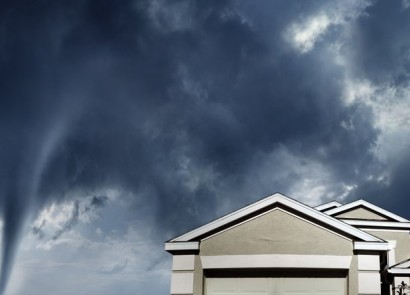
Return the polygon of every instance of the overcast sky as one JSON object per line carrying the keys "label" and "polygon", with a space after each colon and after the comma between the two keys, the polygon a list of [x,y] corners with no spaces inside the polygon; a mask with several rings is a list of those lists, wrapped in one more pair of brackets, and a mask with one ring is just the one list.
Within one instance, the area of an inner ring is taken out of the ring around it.
{"label": "overcast sky", "polygon": [[2,0],[0,4],[0,204],[3,230],[0,293],[6,288],[5,295],[35,294],[90,295],[169,294],[171,256],[162,249],[166,240],[273,193],[280,192],[310,205],[315,205],[334,199],[344,202],[362,198],[410,219],[408,194],[410,188],[410,1],[315,0],[181,1],[164,0],[128,1],[100,0],[32,1]]}

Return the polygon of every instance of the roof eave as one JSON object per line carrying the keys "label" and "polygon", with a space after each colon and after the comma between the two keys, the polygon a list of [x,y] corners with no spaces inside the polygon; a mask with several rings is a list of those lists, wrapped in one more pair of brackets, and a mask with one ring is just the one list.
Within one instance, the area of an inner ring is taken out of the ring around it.
{"label": "roof eave", "polygon": [[390,218],[399,222],[410,222],[410,220],[408,220],[404,218],[386,210],[379,207],[364,200],[358,200],[329,210],[326,210],[323,212],[329,215],[333,215],[344,212],[348,210],[353,209],[360,206],[366,207],[380,214]]}
{"label": "roof eave", "polygon": [[187,242],[192,241],[199,237],[203,236],[207,233],[217,230],[225,225],[234,222],[235,220],[243,218],[257,211],[265,208],[277,203],[293,209],[302,213],[316,220],[339,230],[350,236],[352,236],[364,242],[384,242],[384,241],[376,237],[339,220],[335,218],[283,195],[279,193],[276,193],[257,202],[240,209],[220,218],[182,235],[170,240],[169,243],[180,242]]}

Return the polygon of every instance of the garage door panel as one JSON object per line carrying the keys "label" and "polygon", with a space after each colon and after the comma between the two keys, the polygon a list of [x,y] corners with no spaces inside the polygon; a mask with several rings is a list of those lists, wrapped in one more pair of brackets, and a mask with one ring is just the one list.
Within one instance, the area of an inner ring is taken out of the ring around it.
{"label": "garage door panel", "polygon": [[277,281],[278,288],[279,293],[285,295],[307,295],[311,294],[312,290],[312,283],[310,279],[300,278],[280,278],[276,279],[273,279]]}
{"label": "garage door panel", "polygon": [[347,285],[346,279],[340,278],[329,278],[326,280],[316,281],[315,295],[342,295],[346,294],[346,283]]}
{"label": "garage door panel", "polygon": [[270,291],[270,287],[271,281],[269,278],[240,278],[242,279],[238,279],[238,289],[241,293],[239,294],[244,295],[269,295]]}
{"label": "garage door panel", "polygon": [[345,288],[346,280],[342,278],[282,278],[281,288],[282,294],[291,295],[345,295]]}
{"label": "garage door panel", "polygon": [[236,295],[237,293],[237,279],[235,278],[215,278],[211,279],[207,279],[206,282],[206,288],[208,293],[214,295]]}
{"label": "garage door panel", "polygon": [[346,295],[346,278],[206,278],[206,295]]}

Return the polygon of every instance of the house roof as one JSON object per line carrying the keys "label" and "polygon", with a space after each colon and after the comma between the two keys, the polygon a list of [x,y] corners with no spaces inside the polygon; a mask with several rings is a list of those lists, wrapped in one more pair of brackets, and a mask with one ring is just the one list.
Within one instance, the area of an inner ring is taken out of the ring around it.
{"label": "house roof", "polygon": [[358,227],[362,229],[392,229],[405,230],[410,229],[410,222],[387,221],[378,221],[366,220],[350,219],[346,219],[340,218],[340,220],[344,222],[353,226]]}
{"label": "house roof", "polygon": [[324,212],[322,211],[328,210],[342,206],[344,204],[337,202],[339,201],[332,201],[327,203],[326,203],[315,207],[315,209]]}
{"label": "house roof", "polygon": [[391,268],[406,268],[406,269],[410,268],[410,258],[408,259],[407,259],[396,264],[390,267]]}
{"label": "house roof", "polygon": [[387,272],[392,274],[395,275],[409,275],[410,273],[410,259],[407,259],[403,261],[396,264],[392,266],[387,269]]}
{"label": "house roof", "polygon": [[340,206],[323,211],[325,213],[332,216],[335,216],[341,213],[344,213],[355,209],[361,207],[367,208],[367,209],[377,213],[390,219],[397,222],[410,222],[410,221],[393,213],[379,207],[368,202],[364,200],[358,200],[353,202]]}
{"label": "house roof", "polygon": [[196,241],[209,234],[214,233],[223,228],[240,220],[246,219],[247,217],[264,210],[267,210],[273,206],[280,205],[290,208],[294,211],[298,212],[304,216],[308,216],[312,220],[327,225],[332,228],[336,229],[340,232],[357,239],[362,242],[373,242],[377,247],[379,243],[384,243],[386,242],[374,236],[352,226],[331,216],[283,195],[279,193],[276,193],[263,199],[231,213],[182,235],[168,241],[168,243],[189,242]]}

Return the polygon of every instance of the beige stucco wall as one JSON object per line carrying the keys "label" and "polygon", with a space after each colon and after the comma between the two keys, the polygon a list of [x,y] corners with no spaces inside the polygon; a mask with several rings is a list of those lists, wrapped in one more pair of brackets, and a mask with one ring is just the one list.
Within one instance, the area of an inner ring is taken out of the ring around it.
{"label": "beige stucco wall", "polygon": [[398,263],[406,259],[410,258],[410,240],[409,233],[404,231],[402,232],[397,232],[379,231],[375,231],[371,230],[373,231],[367,231],[367,232],[384,240],[389,241],[396,241],[395,257],[396,263]]}
{"label": "beige stucco wall", "polygon": [[348,295],[354,295],[358,294],[358,283],[359,285],[358,278],[358,259],[356,255],[353,255],[350,270],[349,268],[348,285]]}
{"label": "beige stucco wall", "polygon": [[383,216],[380,215],[368,210],[364,208],[357,208],[352,210],[335,216],[337,218],[357,219],[374,220],[379,220],[384,221],[389,220]]}
{"label": "beige stucco wall", "polygon": [[204,295],[203,292],[204,279],[202,265],[201,266],[201,261],[199,256],[196,256],[195,261],[194,280],[194,295]]}
{"label": "beige stucco wall", "polygon": [[301,254],[334,255],[352,255],[352,242],[337,235],[316,226],[280,210],[276,210],[266,214],[237,226],[201,242],[201,255],[219,255],[260,254]]}
{"label": "beige stucco wall", "polygon": [[[335,234],[280,210],[275,210],[211,237],[201,241],[199,255],[209,256],[212,255],[236,255],[269,254],[291,254],[314,255],[335,255],[346,256],[353,255],[353,242]],[[197,257],[195,265],[194,295],[203,295],[203,273],[200,259]],[[357,258],[353,257],[350,271],[349,282],[349,294],[353,295],[357,294]]]}

